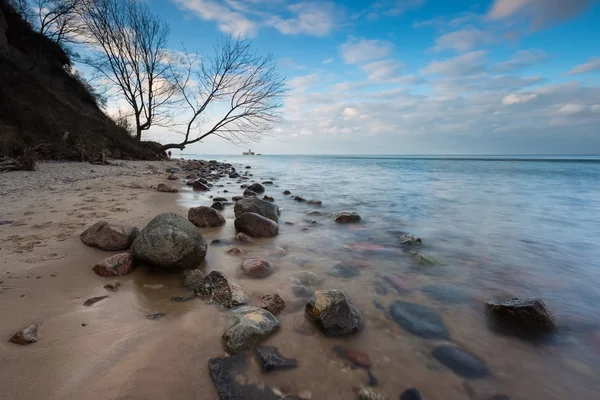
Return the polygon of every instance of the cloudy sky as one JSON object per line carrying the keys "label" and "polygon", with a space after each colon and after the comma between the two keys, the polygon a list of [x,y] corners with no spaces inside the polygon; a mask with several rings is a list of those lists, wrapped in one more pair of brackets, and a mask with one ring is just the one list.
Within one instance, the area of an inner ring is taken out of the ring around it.
{"label": "cloudy sky", "polygon": [[[319,1],[261,0],[148,0],[152,9],[163,16],[172,26],[172,48],[204,53],[223,35],[238,35],[251,39],[258,52],[273,53],[283,74],[287,76],[290,91],[285,103],[283,122],[261,143],[238,147],[213,137],[188,148],[185,153],[212,154],[237,154],[247,147],[266,154],[600,154],[600,2],[593,0],[355,0]],[[147,137],[165,142],[175,140],[166,129],[152,129]]]}

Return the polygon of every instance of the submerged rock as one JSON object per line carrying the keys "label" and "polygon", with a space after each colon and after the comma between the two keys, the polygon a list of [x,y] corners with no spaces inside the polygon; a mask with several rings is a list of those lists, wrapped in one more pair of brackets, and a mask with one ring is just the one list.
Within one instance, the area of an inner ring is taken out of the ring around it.
{"label": "submerged rock", "polygon": [[285,195],[291,195],[291,192],[288,190],[286,190],[282,193]]}
{"label": "submerged rock", "polygon": [[331,348],[338,356],[349,361],[358,366],[364,368],[369,368],[373,365],[369,357],[366,353],[353,349],[339,345],[335,345]]}
{"label": "submerged rock", "polygon": [[334,221],[337,223],[356,223],[361,221],[361,217],[358,213],[354,212],[353,212],[344,211],[339,213],[335,216]]}
{"label": "submerged rock", "polygon": [[295,296],[300,298],[307,299],[313,295],[314,295],[315,291],[313,289],[303,285],[292,285],[291,288],[292,291]]}
{"label": "submerged rock", "polygon": [[203,236],[190,221],[179,215],[172,213],[165,213],[157,216],[144,228],[134,241],[131,248],[132,255],[137,259],[170,271],[181,271],[187,269],[194,269],[202,263],[206,255],[207,249],[207,243]]}
{"label": "submerged rock", "polygon": [[248,297],[239,284],[233,279],[218,271],[211,271],[198,285],[194,290],[196,294],[204,299],[212,302],[216,302],[227,308],[243,305],[248,302]]}
{"label": "submerged rock", "polygon": [[294,323],[294,330],[295,332],[304,336],[311,336],[315,333],[317,328],[316,327],[308,318],[304,317],[299,317]]}
{"label": "submerged rock", "polygon": [[245,358],[241,355],[236,355],[226,358],[215,358],[208,361],[209,368],[212,379],[221,400],[276,400],[279,398],[269,387],[248,382],[248,378],[245,373],[247,362]]}
{"label": "submerged rock", "polygon": [[38,341],[37,332],[38,328],[38,324],[33,324],[21,330],[13,335],[9,341],[15,344],[21,345],[25,345],[34,343]]}
{"label": "submerged rock", "polygon": [[489,301],[486,306],[489,314],[493,321],[502,327],[520,330],[535,333],[535,332],[544,333],[553,331],[556,327],[556,320],[545,304],[541,299],[526,299],[514,298],[498,303]]}
{"label": "submerged rock", "polygon": [[309,200],[308,199],[307,204],[310,205],[322,206],[322,201],[318,200]]}
{"label": "submerged rock", "polygon": [[225,224],[226,222],[225,218],[213,207],[200,206],[198,207],[194,207],[189,209],[188,214],[188,220],[196,226],[200,228],[205,228],[221,226]]}
{"label": "submerged rock", "polygon": [[231,248],[226,251],[226,254],[238,256],[240,256],[244,254],[244,251],[241,249],[237,247],[233,247],[235,248]]}
{"label": "submerged rock", "polygon": [[426,294],[429,297],[443,303],[459,304],[466,303],[472,300],[471,296],[464,293],[456,287],[447,285],[439,285],[434,284],[423,287],[422,292]]}
{"label": "submerged rock", "polygon": [[216,201],[211,205],[211,209],[212,208],[219,211],[223,211],[225,208],[225,206],[223,202]]}
{"label": "submerged rock", "polygon": [[262,278],[267,276],[271,274],[274,270],[274,265],[270,261],[258,258],[249,258],[242,262],[241,268],[245,275],[252,278]]}
{"label": "submerged rock", "polygon": [[232,324],[228,330],[223,334],[224,343],[227,351],[235,353],[248,348],[256,344],[265,339],[279,329],[279,321],[269,312],[262,308],[246,306],[238,307],[231,310],[229,315],[232,320]]}
{"label": "submerged rock", "polygon": [[285,307],[285,303],[279,294],[268,294],[263,296],[262,296],[257,306],[265,309],[275,316],[279,314]]}
{"label": "submerged rock", "polygon": [[296,368],[298,365],[298,361],[295,359],[290,359],[282,356],[277,348],[272,346],[261,346],[256,348],[256,352],[257,358],[262,366],[262,370],[265,372],[270,372],[278,370],[284,370]]}
{"label": "submerged rock", "polygon": [[268,201],[255,197],[246,197],[236,202],[234,207],[234,211],[236,218],[240,216],[245,213],[250,212],[260,215],[273,221],[277,223],[280,214],[280,210],[278,206],[272,202]]}
{"label": "submerged rock", "polygon": [[203,281],[204,277],[204,273],[199,269],[192,269],[190,270],[185,270],[183,273],[183,286],[189,289],[193,289],[199,285]]}
{"label": "submerged rock", "polygon": [[441,363],[451,370],[457,375],[466,379],[470,379],[483,378],[489,376],[490,372],[485,363],[473,355],[453,345],[442,345],[434,348],[432,352],[433,357],[437,359]]}
{"label": "submerged rock", "polygon": [[265,190],[264,186],[259,183],[254,183],[248,187],[248,189],[258,194],[261,194],[265,192]]}
{"label": "submerged rock", "polygon": [[427,339],[449,339],[449,334],[448,330],[440,316],[430,308],[420,304],[401,301],[395,301],[390,307],[389,312],[390,316],[396,323],[409,332]]}
{"label": "submerged rock", "polygon": [[300,285],[312,286],[319,285],[323,282],[323,278],[313,272],[309,271],[299,271],[294,273],[292,277],[292,281]]}
{"label": "submerged rock", "polygon": [[140,232],[137,227],[121,222],[106,220],[96,223],[84,231],[80,237],[81,241],[88,246],[94,247],[109,251],[119,251],[128,249]]}
{"label": "submerged rock", "polygon": [[114,255],[103,260],[98,263],[93,267],[93,271],[98,275],[103,276],[120,276],[128,274],[133,270],[133,265],[134,260],[132,255],[128,253]]}
{"label": "submerged rock", "polygon": [[235,227],[237,231],[242,232],[252,237],[273,237],[277,235],[279,227],[277,223],[267,218],[252,212],[246,212],[235,219]]}
{"label": "submerged rock", "polygon": [[111,283],[104,285],[103,288],[113,291],[117,291],[121,284],[120,282],[111,282]]}
{"label": "submerged rock", "polygon": [[411,246],[413,245],[422,244],[422,239],[418,237],[408,234],[403,234],[399,236],[400,243],[405,246]]}
{"label": "submerged rock", "polygon": [[414,260],[420,265],[433,265],[435,264],[435,260],[433,258],[426,256],[421,253],[417,251],[410,251],[408,254],[413,257]]}
{"label": "submerged rock", "polygon": [[238,241],[242,243],[249,244],[253,243],[253,239],[249,236],[246,234],[242,232],[238,232],[240,233],[237,233],[235,239]]}
{"label": "submerged rock", "polygon": [[177,193],[178,191],[178,189],[168,184],[163,183],[159,183],[157,187],[157,191],[161,192],[170,193]]}
{"label": "submerged rock", "polygon": [[328,336],[341,336],[350,335],[359,332],[363,325],[362,317],[346,293],[337,289],[317,291],[309,300],[305,308],[305,313],[308,318]]}
{"label": "submerged rock", "polygon": [[342,262],[338,262],[331,267],[327,273],[328,275],[343,278],[351,278],[360,275],[360,269],[358,266],[347,263]]}
{"label": "submerged rock", "polygon": [[408,389],[400,395],[400,400],[422,400],[422,398],[418,390],[413,388],[409,389]]}

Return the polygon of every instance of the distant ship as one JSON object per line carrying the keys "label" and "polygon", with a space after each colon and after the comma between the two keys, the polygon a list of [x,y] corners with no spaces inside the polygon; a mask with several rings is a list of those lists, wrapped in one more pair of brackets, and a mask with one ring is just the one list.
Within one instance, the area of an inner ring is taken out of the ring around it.
{"label": "distant ship", "polygon": [[251,151],[253,150],[249,149],[248,152],[243,152],[243,155],[255,155],[255,153]]}

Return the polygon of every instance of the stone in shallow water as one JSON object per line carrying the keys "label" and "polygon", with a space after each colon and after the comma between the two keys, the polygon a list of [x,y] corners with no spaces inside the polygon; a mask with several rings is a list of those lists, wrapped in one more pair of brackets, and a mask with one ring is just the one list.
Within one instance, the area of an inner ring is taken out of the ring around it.
{"label": "stone in shallow water", "polygon": [[256,348],[257,357],[262,366],[263,372],[270,372],[278,370],[292,369],[298,367],[298,361],[295,359],[289,359],[282,356],[277,348],[272,346],[261,346]]}
{"label": "stone in shallow water", "polygon": [[358,266],[342,262],[338,262],[331,267],[327,273],[328,275],[343,278],[348,278],[355,277],[360,275],[360,269]]}
{"label": "stone in shallow water", "polygon": [[422,400],[422,398],[420,394],[417,389],[411,388],[412,389],[408,389],[400,395],[400,400]]}
{"label": "stone in shallow water", "polygon": [[400,243],[404,246],[411,246],[413,245],[422,244],[422,242],[421,238],[408,234],[403,234],[399,236]]}
{"label": "stone in shallow water", "polygon": [[472,300],[470,296],[464,293],[456,287],[447,285],[436,285],[434,284],[425,286],[422,290],[427,296],[436,300],[440,302],[457,304],[466,303]]}
{"label": "stone in shallow water", "polygon": [[285,307],[285,303],[279,294],[269,294],[262,296],[257,306],[258,307],[263,308],[275,315],[279,314]]}
{"label": "stone in shallow water", "polygon": [[204,278],[204,273],[199,269],[192,269],[190,270],[185,270],[183,273],[183,286],[189,289],[192,289],[196,287],[201,283]]}
{"label": "stone in shallow water", "polygon": [[363,387],[362,388],[361,387],[357,393],[357,395],[359,400],[389,400],[388,397],[387,397],[376,392],[372,389]]}
{"label": "stone in shallow water", "polygon": [[221,400],[275,400],[279,398],[270,388],[264,385],[258,385],[254,383],[248,383],[248,378],[245,373],[247,362],[245,358],[241,355],[235,355],[231,357],[210,359],[208,363],[211,376]]}
{"label": "stone in shallow water", "polygon": [[448,330],[440,316],[430,308],[420,304],[401,301],[395,301],[390,307],[389,313],[391,317],[396,323],[409,332],[421,337],[431,339],[449,339],[449,334]]}
{"label": "stone in shallow water", "polygon": [[277,223],[280,214],[280,210],[278,206],[272,202],[255,197],[246,197],[236,202],[234,207],[234,211],[236,218],[247,212],[252,212],[256,214],[260,215],[273,221]]}
{"label": "stone in shallow water", "polygon": [[459,376],[466,379],[474,379],[487,377],[490,373],[485,363],[473,355],[453,345],[441,345],[433,349],[432,354],[436,359]]}
{"label": "stone in shallow water", "polygon": [[245,275],[251,278],[263,278],[271,274],[274,270],[274,265],[270,261],[259,258],[251,258],[246,260],[241,264],[241,268]]}
{"label": "stone in shallow water", "polygon": [[279,227],[277,223],[267,218],[252,212],[246,212],[235,219],[234,224],[235,228],[238,232],[242,232],[251,237],[273,237],[277,235]]}
{"label": "stone in shallow water", "polygon": [[232,324],[228,330],[223,334],[224,343],[227,351],[235,353],[248,348],[256,344],[265,339],[279,329],[280,323],[271,313],[264,309],[250,306],[244,306],[235,308],[230,311],[230,317],[232,320]]}
{"label": "stone in shallow water", "polygon": [[339,345],[333,345],[332,349],[338,356],[347,360],[360,367],[365,368],[370,368],[372,364],[370,358],[366,353],[347,347]]}
{"label": "stone in shallow water", "polygon": [[501,327],[522,330],[528,332],[536,332],[543,333],[553,331],[556,327],[556,321],[554,317],[543,301],[539,299],[524,299],[514,298],[498,303],[492,302],[488,302],[486,307],[489,314],[493,321]]}
{"label": "stone in shallow water", "polygon": [[81,234],[80,238],[83,243],[89,246],[99,248],[103,250],[114,251],[119,251],[128,249],[140,231],[137,227],[121,222],[109,220],[105,220],[96,223],[87,229]]}
{"label": "stone in shallow water", "polygon": [[97,275],[104,276],[120,276],[128,274],[133,270],[134,263],[134,259],[132,255],[128,253],[123,253],[121,254],[116,254],[105,259],[96,264],[93,268],[93,270]]}
{"label": "stone in shallow water", "polygon": [[188,209],[188,220],[196,226],[200,228],[218,227],[224,225],[226,222],[225,218],[217,211],[218,209],[214,207],[199,206]]}
{"label": "stone in shallow water", "polygon": [[343,291],[336,289],[317,291],[309,300],[305,308],[305,314],[326,336],[344,336],[354,334],[358,332],[362,329],[363,323],[362,317],[358,311],[354,306],[349,296]]}
{"label": "stone in shallow water", "polygon": [[294,273],[292,277],[292,281],[300,285],[312,286],[321,284],[323,282],[323,278],[313,272],[309,271],[299,271]]}
{"label": "stone in shallow water", "polygon": [[200,297],[206,300],[217,302],[227,308],[243,305],[248,302],[248,297],[239,284],[233,279],[218,271],[212,271],[194,288],[194,292]]}
{"label": "stone in shallow water", "polygon": [[291,287],[293,294],[297,297],[302,298],[306,298],[306,299],[310,297],[315,293],[314,290],[309,287],[302,285],[292,285]]}
{"label": "stone in shallow water", "polygon": [[417,263],[419,265],[433,265],[435,264],[435,260],[433,258],[426,256],[421,253],[417,251],[410,251],[408,254],[413,257],[413,258]]}
{"label": "stone in shallow water", "polygon": [[353,212],[344,211],[339,213],[334,217],[334,221],[337,223],[357,223],[361,221],[361,217],[358,213],[354,212]]}
{"label": "stone in shallow water", "polygon": [[21,330],[13,335],[9,341],[16,344],[21,345],[25,345],[37,342],[38,341],[37,334],[38,324],[33,324],[28,327]]}

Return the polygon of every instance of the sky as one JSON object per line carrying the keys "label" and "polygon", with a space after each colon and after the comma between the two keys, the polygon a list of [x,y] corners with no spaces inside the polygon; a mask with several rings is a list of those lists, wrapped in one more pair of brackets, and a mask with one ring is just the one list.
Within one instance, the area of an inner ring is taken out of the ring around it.
{"label": "sky", "polygon": [[[146,0],[153,11],[162,16],[171,26],[170,46],[173,50],[206,53],[226,34],[248,38],[260,54],[272,53],[282,74],[287,78],[289,92],[285,100],[282,122],[261,142],[238,146],[213,136],[185,149],[183,153],[206,154],[237,154],[249,148],[263,154],[600,154],[600,0],[349,0],[323,1],[259,0]],[[153,128],[144,138],[168,142],[177,141],[177,135],[163,128]],[[215,110],[208,109],[206,117],[210,119]]]}

